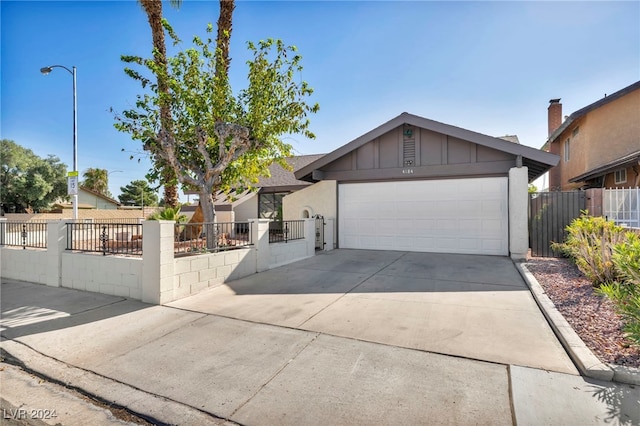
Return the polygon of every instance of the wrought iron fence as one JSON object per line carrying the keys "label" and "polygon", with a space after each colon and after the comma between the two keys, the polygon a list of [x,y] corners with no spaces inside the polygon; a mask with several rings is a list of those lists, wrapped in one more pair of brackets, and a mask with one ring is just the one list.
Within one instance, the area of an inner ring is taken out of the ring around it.
{"label": "wrought iron fence", "polygon": [[251,236],[251,223],[247,222],[223,222],[219,223],[198,223],[176,224],[174,229],[174,255],[187,255],[194,254],[209,253],[242,248],[252,245]]}
{"label": "wrought iron fence", "polygon": [[274,221],[269,223],[269,243],[287,242],[293,240],[303,239],[305,238],[304,234],[305,220],[293,220],[291,221]]}
{"label": "wrought iron fence", "polygon": [[134,218],[128,217],[130,218],[110,218],[104,219],[106,218],[95,219],[91,218],[79,219],[84,223],[95,223],[118,224],[139,224],[143,218]]}
{"label": "wrought iron fence", "polygon": [[621,188],[617,189],[605,189],[603,196],[603,215],[609,220],[613,220],[616,224],[634,228],[640,228],[640,188]]}
{"label": "wrought iron fence", "polygon": [[142,256],[142,240],[143,228],[141,224],[116,223],[70,223],[67,223],[67,250],[81,252],[89,252],[102,253],[103,255],[114,254],[138,256]]}
{"label": "wrought iron fence", "polygon": [[25,248],[47,248],[47,222],[0,222],[0,223],[0,245],[5,246],[12,246]]}

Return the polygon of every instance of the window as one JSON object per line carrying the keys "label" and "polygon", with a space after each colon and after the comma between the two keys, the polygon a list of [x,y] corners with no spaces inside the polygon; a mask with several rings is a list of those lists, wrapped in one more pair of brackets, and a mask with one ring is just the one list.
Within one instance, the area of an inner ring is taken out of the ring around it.
{"label": "window", "polygon": [[277,193],[259,194],[259,200],[258,213],[260,218],[265,218],[275,220],[282,220],[282,198],[289,193],[284,192],[282,193]]}
{"label": "window", "polygon": [[564,146],[564,162],[568,162],[570,159],[570,140],[569,138],[565,141]]}
{"label": "window", "polygon": [[626,182],[627,180],[627,176],[626,169],[623,169],[615,171],[615,184],[621,184]]}

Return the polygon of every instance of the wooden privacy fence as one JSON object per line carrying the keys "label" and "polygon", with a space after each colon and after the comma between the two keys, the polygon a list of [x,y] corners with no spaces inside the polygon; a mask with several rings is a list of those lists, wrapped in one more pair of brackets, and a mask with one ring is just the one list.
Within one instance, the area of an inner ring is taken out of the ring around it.
{"label": "wooden privacy fence", "polygon": [[566,236],[565,228],[573,219],[577,218],[586,207],[586,197],[584,191],[573,191],[569,192],[546,192],[530,194],[529,205],[529,239],[532,257],[557,257],[561,255],[550,247],[553,242],[563,242]]}

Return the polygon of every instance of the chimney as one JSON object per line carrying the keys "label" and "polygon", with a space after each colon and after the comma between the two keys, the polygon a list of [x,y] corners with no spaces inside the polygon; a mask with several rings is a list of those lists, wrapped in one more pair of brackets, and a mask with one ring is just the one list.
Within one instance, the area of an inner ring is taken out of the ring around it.
{"label": "chimney", "polygon": [[560,102],[560,98],[556,99],[551,99],[549,102],[550,104],[548,108],[548,132],[549,136],[557,129],[561,126],[562,122],[562,105]]}

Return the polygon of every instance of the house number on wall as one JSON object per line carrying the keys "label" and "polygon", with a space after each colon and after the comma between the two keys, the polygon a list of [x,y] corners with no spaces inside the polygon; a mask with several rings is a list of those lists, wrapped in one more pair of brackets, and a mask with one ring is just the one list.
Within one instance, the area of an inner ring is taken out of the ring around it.
{"label": "house number on wall", "polygon": [[414,172],[415,171],[411,168],[406,168],[408,169],[403,169],[402,172],[404,174],[413,174]]}

